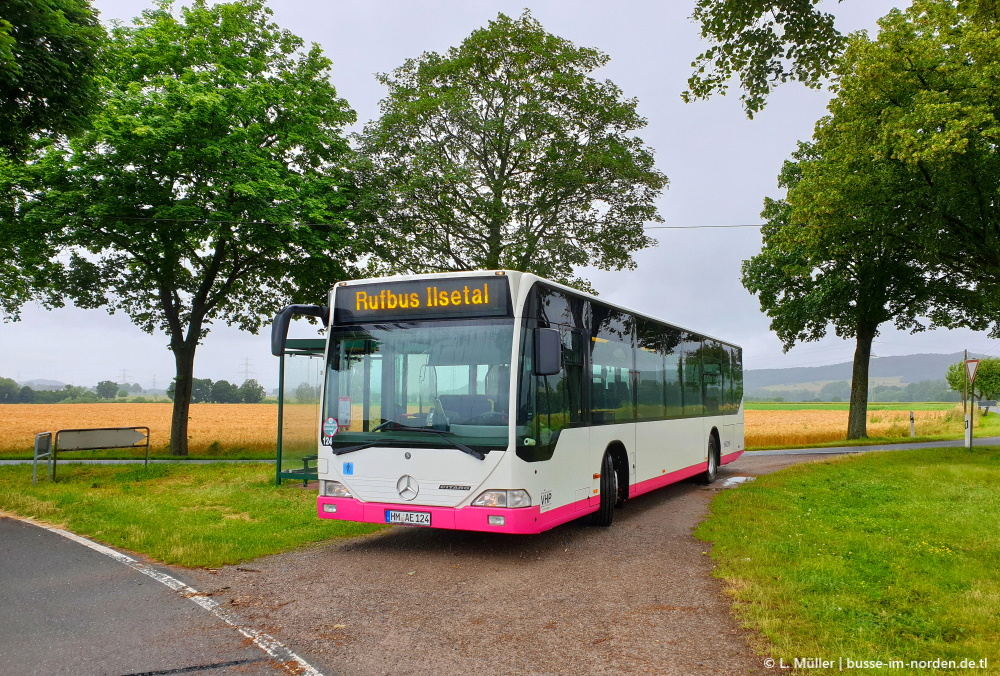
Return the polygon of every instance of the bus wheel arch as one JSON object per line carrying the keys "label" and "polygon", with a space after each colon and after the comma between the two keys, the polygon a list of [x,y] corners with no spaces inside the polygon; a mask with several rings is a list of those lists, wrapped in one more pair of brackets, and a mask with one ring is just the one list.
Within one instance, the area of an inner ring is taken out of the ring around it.
{"label": "bus wheel arch", "polygon": [[617,476],[617,495],[615,499],[615,506],[619,508],[623,506],[629,495],[629,485],[630,487],[629,474],[630,468],[627,450],[622,442],[615,441],[610,443],[605,452],[606,454],[611,456],[614,464],[614,469]]}
{"label": "bus wheel arch", "polygon": [[628,457],[624,447],[620,442],[613,442],[606,449],[602,457],[600,472],[599,506],[597,511],[592,513],[590,519],[591,525],[603,527],[607,527],[612,524],[614,516],[614,509],[622,505],[628,493]]}
{"label": "bus wheel arch", "polygon": [[716,480],[721,460],[721,444],[719,430],[714,426],[709,435],[707,453],[707,469],[699,476],[704,484],[711,484]]}

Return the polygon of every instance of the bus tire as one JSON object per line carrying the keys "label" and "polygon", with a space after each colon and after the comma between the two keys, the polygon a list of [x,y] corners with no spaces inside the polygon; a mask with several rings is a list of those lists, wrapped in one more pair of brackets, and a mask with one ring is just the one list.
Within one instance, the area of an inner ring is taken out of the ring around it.
{"label": "bus tire", "polygon": [[708,445],[708,465],[706,471],[700,475],[702,483],[707,484],[713,483],[717,477],[720,459],[719,454],[720,453],[718,441],[714,433],[710,435]]}
{"label": "bus tire", "polygon": [[609,527],[613,521],[615,505],[618,499],[618,478],[613,459],[610,453],[606,452],[602,458],[600,481],[600,505],[598,511],[591,514],[591,526]]}

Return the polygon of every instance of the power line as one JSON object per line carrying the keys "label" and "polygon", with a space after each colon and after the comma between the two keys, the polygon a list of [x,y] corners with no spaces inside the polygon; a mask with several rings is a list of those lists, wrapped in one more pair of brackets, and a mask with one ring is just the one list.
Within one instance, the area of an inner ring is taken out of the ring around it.
{"label": "power line", "polygon": [[643,229],[649,230],[664,229],[699,229],[722,228],[759,228],[770,224],[727,224],[725,225],[694,225],[672,226],[643,226]]}
{"label": "power line", "polygon": [[[301,222],[297,223],[241,220],[193,219],[189,219],[154,217],[143,217],[104,215],[84,217],[88,218],[99,218],[111,220],[117,220],[151,222],[234,225],[256,225],[277,226],[304,225],[325,227],[358,228],[381,228],[386,226],[369,224],[362,226],[345,223],[323,223]],[[643,230],[678,229],[714,229],[745,228],[759,228],[769,225],[780,225],[776,224],[759,223],[755,224],[716,224],[694,225],[666,225],[660,226],[644,225]]]}

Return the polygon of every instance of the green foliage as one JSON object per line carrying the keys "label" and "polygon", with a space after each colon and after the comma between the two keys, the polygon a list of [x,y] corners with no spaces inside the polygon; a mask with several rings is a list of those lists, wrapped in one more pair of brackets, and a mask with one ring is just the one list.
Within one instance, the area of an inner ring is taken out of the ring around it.
{"label": "green foliage", "polygon": [[98,398],[103,399],[114,399],[118,393],[119,387],[114,381],[106,380],[98,383],[96,387],[96,393]]}
{"label": "green foliage", "polygon": [[220,380],[213,383],[211,387],[211,401],[214,403],[240,403],[241,400],[239,387],[225,380]]}
{"label": "green foliage", "polygon": [[1000,520],[1000,449],[993,447],[970,452],[955,448],[875,453],[795,466],[718,495],[712,505],[712,515],[695,531],[698,537],[710,541],[718,575],[727,581],[736,601],[734,609],[742,623],[766,637],[769,655],[791,664],[794,657],[809,656],[871,660],[886,654],[908,659],[1000,659],[996,636],[1000,630],[1000,597],[992,592],[1000,550],[1000,532],[988,526]]}
{"label": "green foliage", "polygon": [[105,32],[88,0],[5,0],[0,15],[0,150],[17,157],[27,149],[31,136],[40,132],[74,133],[83,129],[98,100],[98,89],[95,79],[100,48],[105,38]]}
{"label": "green foliage", "polygon": [[371,205],[380,220],[383,257],[402,270],[414,272],[508,268],[527,271],[586,287],[586,283],[573,277],[573,268],[589,265],[607,270],[632,269],[631,252],[654,244],[642,231],[643,222],[661,220],[653,203],[668,181],[654,166],[652,151],[630,133],[646,125],[636,111],[637,100],[624,98],[613,82],[595,80],[590,74],[607,63],[609,57],[595,49],[582,48],[549,33],[527,12],[515,20],[502,14],[443,55],[431,51],[378,78],[390,91],[381,104],[382,117],[366,127],[361,139],[371,191],[383,199]]}
{"label": "green foliage", "polygon": [[302,382],[294,389],[294,401],[299,404],[319,403],[321,389],[319,385],[313,385],[307,382]]}
{"label": "green foliage", "polygon": [[239,399],[244,403],[260,403],[265,398],[266,394],[265,388],[255,379],[246,379],[239,388]]}
{"label": "green foliage", "polygon": [[685,101],[707,98],[716,93],[725,94],[731,77],[738,75],[743,92],[740,98],[749,117],[763,109],[768,95],[778,84],[791,80],[799,81],[813,88],[818,88],[835,63],[845,45],[845,38],[835,29],[833,15],[819,11],[815,3],[798,0],[697,0],[692,17],[700,26],[701,37],[713,44],[692,63],[695,70],[688,82],[689,89],[682,95]]}
{"label": "green foliage", "polygon": [[821,220],[824,213],[836,212],[843,201],[854,201],[855,186],[847,177],[856,176],[863,192],[892,208],[898,234],[896,242],[913,246],[927,265],[941,266],[951,274],[951,283],[977,288],[964,302],[970,313],[994,319],[1000,284],[1000,153],[996,152],[1000,129],[1000,83],[996,76],[996,65],[1000,60],[1000,23],[987,13],[970,17],[949,0],[917,0],[905,11],[894,10],[879,22],[881,31],[875,41],[862,34],[852,36],[838,71],[837,95],[830,106],[831,115],[817,126],[817,143],[837,155],[842,184],[815,190],[810,198],[811,210],[794,213],[797,222]]}
{"label": "green foliage", "polygon": [[23,242],[35,237],[67,252],[56,275],[47,270],[42,288],[70,296],[77,306],[125,312],[144,331],[164,330],[178,368],[171,442],[177,455],[186,453],[186,428],[195,350],[213,321],[223,321],[254,333],[287,302],[316,302],[361,253],[354,230],[344,227],[352,192],[343,168],[351,155],[341,129],[356,117],[328,80],[330,63],[315,44],[304,50],[302,40],[274,25],[262,0],[245,0],[212,6],[200,0],[173,17],[169,1],[163,0],[129,26],[114,27],[104,58],[103,107],[94,117],[92,129],[70,142],[45,142],[18,179],[17,217]]}
{"label": "green foliage", "polygon": [[0,378],[0,403],[13,403],[17,402],[19,393],[19,386],[15,380],[8,378]]}
{"label": "green foliage", "polygon": [[966,388],[966,366],[963,361],[949,366],[946,376],[947,382],[952,389],[960,393],[968,391],[972,398],[980,400],[994,400],[1000,398],[1000,358],[981,358],[976,373],[975,380],[971,387]]}
{"label": "green foliage", "polygon": [[[731,77],[738,75],[743,92],[741,98],[748,117],[763,109],[767,97],[776,86],[791,79],[817,89],[835,68],[848,41],[835,27],[833,15],[818,10],[818,0],[697,0],[692,17],[700,26],[701,37],[713,44],[691,64],[695,69],[688,81],[689,89],[681,95],[685,101],[708,98],[714,94],[725,94]],[[969,22],[988,27],[1000,17],[1000,4],[995,0],[960,0],[950,4]]]}
{"label": "green foliage", "polygon": [[[863,334],[877,335],[879,325],[892,320],[897,329],[923,330],[930,323],[920,318],[930,315],[941,325],[951,326],[963,319],[975,325],[974,319],[962,314],[962,308],[973,303],[973,294],[956,287],[949,277],[920,260],[918,248],[895,218],[899,203],[880,189],[893,178],[876,166],[863,173],[843,153],[842,147],[821,137],[815,144],[801,144],[792,162],[785,162],[778,184],[788,190],[786,200],[765,199],[762,253],[743,263],[743,285],[759,297],[762,309],[772,318],[771,326],[788,350],[798,342],[824,338],[830,325],[841,338],[855,338]],[[832,123],[828,117],[819,126]]]}

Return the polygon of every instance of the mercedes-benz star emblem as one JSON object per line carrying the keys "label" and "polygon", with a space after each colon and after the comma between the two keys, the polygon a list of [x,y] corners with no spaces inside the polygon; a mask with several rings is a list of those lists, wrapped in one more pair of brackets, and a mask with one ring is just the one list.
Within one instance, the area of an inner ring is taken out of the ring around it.
{"label": "mercedes-benz star emblem", "polygon": [[417,480],[413,477],[409,475],[403,475],[398,479],[396,486],[398,494],[403,500],[410,501],[414,500],[417,496],[419,491],[419,486]]}

